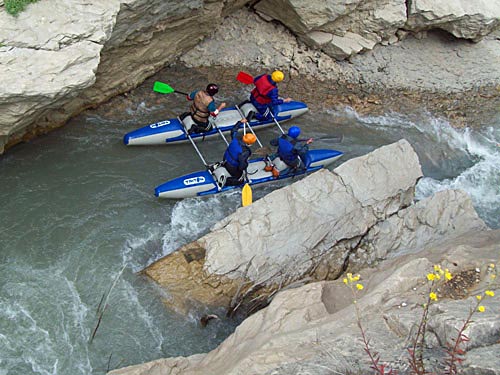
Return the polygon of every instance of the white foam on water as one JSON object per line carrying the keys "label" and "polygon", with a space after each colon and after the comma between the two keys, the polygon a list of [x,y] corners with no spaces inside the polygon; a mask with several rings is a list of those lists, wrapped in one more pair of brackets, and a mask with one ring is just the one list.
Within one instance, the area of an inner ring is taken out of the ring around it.
{"label": "white foam on water", "polygon": [[147,114],[155,112],[161,109],[162,107],[163,106],[155,105],[148,107],[144,101],[140,103],[139,103],[136,108],[131,108],[129,107],[125,110],[128,115],[135,116],[142,116],[145,114]]}
{"label": "white foam on water", "polygon": [[[17,289],[13,295],[18,301],[8,300],[0,302],[0,319],[8,321],[7,327],[2,327],[10,332],[9,336],[3,338],[4,345],[0,349],[0,356],[3,360],[3,365],[9,368],[13,367],[26,366],[30,367],[34,373],[48,375],[59,374],[60,358],[67,358],[68,363],[64,366],[69,368],[74,367],[81,368],[81,374],[87,374],[91,372],[91,368],[85,354],[79,349],[76,356],[69,334],[73,333],[74,323],[82,323],[74,321],[67,311],[60,308],[60,296],[55,295],[52,306],[32,304],[34,299],[38,296],[28,296],[23,299],[25,295],[30,293],[43,294],[41,290],[35,290],[35,286],[30,283],[21,287],[17,285],[6,285],[5,287]],[[50,332],[43,327],[49,322],[55,325],[55,330],[50,327]],[[46,290],[54,280],[40,287]],[[85,365],[74,363],[81,360],[87,364]],[[53,316],[51,320],[44,319],[49,314]],[[58,285],[65,285],[57,282],[62,280],[55,280]],[[42,326],[38,323],[40,319]]]}
{"label": "white foam on water", "polygon": [[233,192],[212,196],[202,199],[198,198],[186,199],[180,201],[176,203],[172,211],[170,229],[163,235],[163,247],[162,256],[167,255],[177,249],[181,246],[194,240],[208,231],[210,227],[223,218],[238,207],[241,191],[235,191]]}
{"label": "white foam on water", "polygon": [[154,319],[142,305],[139,300],[136,289],[128,282],[124,281],[124,291],[126,299],[136,310],[136,316],[143,321],[149,333],[148,338],[149,338],[148,342],[154,341],[154,347],[158,353],[161,353],[162,345],[164,338],[159,328],[161,325],[157,323]]}
{"label": "white foam on water", "polygon": [[138,272],[143,269],[145,265],[150,263],[150,257],[156,258],[158,253],[161,251],[161,238],[165,230],[165,226],[154,223],[149,223],[147,225],[143,225],[140,231],[141,237],[130,237],[126,239],[121,251],[122,259],[122,264],[129,264],[130,268],[135,272]]}
{"label": "white foam on water", "polygon": [[[407,136],[409,141],[417,148],[420,155],[426,157],[435,167],[446,168],[448,162],[454,158],[461,157],[468,161],[468,166],[462,166],[454,177],[440,180],[429,177],[422,178],[417,185],[416,194],[416,199],[422,199],[442,190],[449,189],[460,189],[466,191],[471,197],[475,207],[480,215],[490,226],[500,227],[500,131],[498,127],[492,126],[477,130],[469,128],[457,129],[452,127],[447,120],[434,117],[428,113],[424,113],[417,119],[398,113],[391,113],[380,116],[361,116],[348,107],[344,113],[364,126],[399,135],[404,128],[403,136]],[[449,170],[442,170],[443,174],[449,173]]]}

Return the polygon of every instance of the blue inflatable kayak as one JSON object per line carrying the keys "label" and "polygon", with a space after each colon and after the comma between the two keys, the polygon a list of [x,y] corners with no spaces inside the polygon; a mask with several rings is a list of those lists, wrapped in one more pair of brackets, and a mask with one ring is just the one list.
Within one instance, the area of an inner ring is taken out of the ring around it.
{"label": "blue inflatable kayak", "polygon": [[[206,170],[196,172],[179,177],[159,185],[155,190],[155,195],[160,198],[180,199],[184,198],[214,194],[241,188],[244,184],[236,186],[226,186],[225,182],[230,175],[223,166],[216,164]],[[339,151],[326,149],[320,149],[318,150],[309,150],[306,154],[304,161],[307,169],[296,171],[292,170],[278,157],[273,160],[274,165],[280,172],[279,178],[274,177],[272,171],[265,171],[266,163],[263,158],[259,159],[250,160],[247,170],[248,176],[248,183],[252,186],[289,178],[313,172],[325,167],[332,163],[341,157],[343,153]]]}
{"label": "blue inflatable kayak", "polygon": [[[192,117],[188,116],[182,121],[178,118],[166,120],[151,124],[127,133],[123,139],[124,144],[129,146],[142,145],[161,145],[189,141],[185,133],[184,127],[188,131],[193,124]],[[218,128],[223,132],[229,132],[236,122],[242,119],[237,107],[230,107],[222,110],[215,119],[215,124],[210,131],[191,135],[193,140],[197,140],[205,138],[218,136]],[[286,121],[299,116],[308,111],[308,106],[304,103],[296,101],[292,101],[287,103],[283,103],[274,107],[273,111],[277,121]],[[255,130],[274,125],[275,121],[271,118],[267,120],[261,121],[254,118],[250,122],[250,126]],[[247,117],[250,111],[257,112],[254,106],[250,103],[241,104],[240,111]]]}

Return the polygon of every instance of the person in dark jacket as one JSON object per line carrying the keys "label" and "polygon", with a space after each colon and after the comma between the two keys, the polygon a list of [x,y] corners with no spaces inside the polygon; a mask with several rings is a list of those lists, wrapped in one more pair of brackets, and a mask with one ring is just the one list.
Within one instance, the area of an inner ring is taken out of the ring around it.
{"label": "person in dark jacket", "polygon": [[248,166],[248,160],[251,155],[251,151],[250,147],[256,140],[255,134],[249,133],[242,136],[238,131],[241,124],[247,122],[247,119],[242,119],[235,124],[231,130],[231,137],[232,139],[225,151],[222,164],[231,175],[227,180],[226,185],[232,186],[239,185],[243,182],[243,174]]}
{"label": "person in dark jacket", "polygon": [[202,133],[211,130],[211,127],[209,123],[209,116],[216,117],[219,112],[226,106],[226,103],[221,103],[217,108],[213,96],[219,91],[218,85],[214,83],[207,84],[206,90],[196,90],[192,92],[187,96],[187,100],[192,101],[190,109],[190,114],[195,124],[189,129],[189,133]]}
{"label": "person in dark jacket", "polygon": [[265,74],[255,77],[254,82],[255,88],[251,91],[250,98],[251,103],[255,106],[259,113],[255,115],[256,119],[263,120],[270,118],[271,116],[269,112],[273,108],[271,107],[293,100],[290,98],[282,99],[279,97],[279,93],[277,83],[283,81],[284,77],[284,73],[282,71],[276,70],[271,75]]}
{"label": "person in dark jacket", "polygon": [[270,141],[270,145],[278,147],[277,152],[281,160],[287,164],[290,168],[297,169],[306,167],[304,164],[305,155],[308,150],[308,146],[313,140],[312,138],[305,140],[299,140],[297,139],[301,132],[300,128],[296,126],[292,126],[288,131],[288,133],[281,136]]}

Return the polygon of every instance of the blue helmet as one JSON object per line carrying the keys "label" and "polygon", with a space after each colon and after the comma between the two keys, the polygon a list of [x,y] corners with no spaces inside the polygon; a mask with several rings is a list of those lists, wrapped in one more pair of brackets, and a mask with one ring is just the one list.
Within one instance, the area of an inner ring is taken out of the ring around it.
{"label": "blue helmet", "polygon": [[295,139],[296,138],[299,136],[301,131],[299,127],[295,126],[289,127],[288,134],[290,137]]}

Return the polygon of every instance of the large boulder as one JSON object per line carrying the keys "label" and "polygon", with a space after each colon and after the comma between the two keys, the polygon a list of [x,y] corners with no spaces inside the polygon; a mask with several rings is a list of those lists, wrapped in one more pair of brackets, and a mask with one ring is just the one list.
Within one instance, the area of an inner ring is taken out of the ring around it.
{"label": "large boulder", "polygon": [[408,19],[406,27],[411,30],[419,31],[434,28],[438,28],[446,31],[458,38],[469,39],[476,42],[481,40],[500,26],[500,3],[495,1],[476,1],[472,2],[465,0],[453,0],[449,1],[429,0],[415,0],[409,2]]}
{"label": "large boulder", "polygon": [[465,0],[457,0],[444,2],[437,0],[419,0],[408,2],[401,0],[364,0],[339,1],[335,0],[321,1],[279,0],[263,0],[256,3],[255,8],[267,17],[280,21],[310,47],[324,52],[339,61],[361,52],[373,49],[375,45],[393,43],[399,39],[401,30],[409,30],[416,32],[432,29],[446,30],[458,38],[470,39],[477,42],[500,26],[500,4],[491,1],[469,2]]}
{"label": "large boulder", "polygon": [[347,269],[355,270],[367,265],[373,265],[387,258],[406,252],[416,252],[428,246],[450,240],[473,230],[484,230],[486,226],[476,213],[468,196],[461,191],[445,191],[414,204],[415,184],[422,175],[417,155],[406,140],[382,147],[364,156],[349,160],[332,171],[325,170],[319,171],[291,185],[271,193],[249,206],[238,209],[235,213],[215,224],[210,233],[147,267],[143,272],[169,291],[168,305],[185,308],[193,302],[232,308],[254,298],[263,300],[280,288],[314,280],[336,279]]}
{"label": "large boulder", "polygon": [[373,0],[369,1],[355,0],[345,2],[334,0],[323,1],[277,0],[265,0],[257,3],[255,8],[259,11],[274,19],[278,19],[301,38],[309,46],[322,51],[339,61],[352,55],[371,49],[377,44],[395,37],[396,32],[406,24],[406,2],[402,0]]}
{"label": "large boulder", "polygon": [[[449,269],[454,277],[450,282],[442,282],[438,290],[438,301],[432,303],[428,319],[425,355],[427,370],[440,372],[442,368],[433,367],[443,361],[442,345],[452,340],[477,302],[475,296],[489,289],[499,294],[498,283],[491,283],[491,276],[496,271],[488,265],[498,261],[498,244],[500,240],[500,231],[482,230],[467,233],[435,246],[427,246],[424,250],[381,262],[376,268],[361,270],[361,281],[365,288],[354,296],[341,280],[314,283],[298,288],[280,292],[268,307],[247,318],[219,347],[209,353],[185,357],[160,359],[152,362],[111,371],[109,375],[187,374],[269,374],[282,375],[294,373],[329,374],[333,372],[346,373],[369,373],[370,360],[363,348],[357,317],[357,311],[373,354],[379,353],[380,361],[401,373],[408,368],[407,348],[413,344],[417,325],[422,315],[422,305],[427,301],[430,285],[425,275],[433,270],[433,265],[438,264]],[[497,312],[500,307],[498,297],[483,300],[486,312],[474,314],[473,322],[466,332],[470,340],[460,348],[466,351],[462,374],[499,375],[498,340],[500,336],[500,316]]]}

